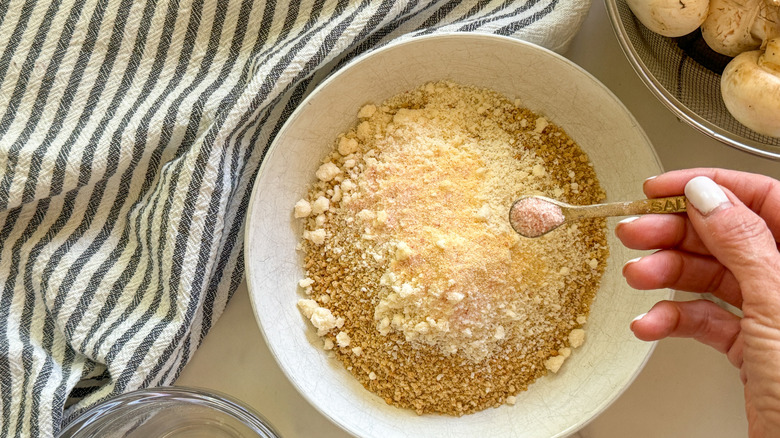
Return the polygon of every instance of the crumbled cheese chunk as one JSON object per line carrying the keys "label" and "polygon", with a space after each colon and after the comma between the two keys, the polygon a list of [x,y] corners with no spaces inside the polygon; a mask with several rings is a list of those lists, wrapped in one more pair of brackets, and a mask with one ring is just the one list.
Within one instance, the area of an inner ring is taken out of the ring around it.
{"label": "crumbled cheese chunk", "polygon": [[363,121],[357,126],[356,130],[356,134],[358,138],[362,140],[366,140],[370,138],[371,132],[372,132],[370,123],[367,121]]}
{"label": "crumbled cheese chunk", "polygon": [[577,348],[581,346],[584,342],[585,336],[585,330],[577,328],[579,329],[573,329],[570,333],[568,337],[569,343],[573,348]]}
{"label": "crumbled cheese chunk", "polygon": [[310,241],[315,244],[320,245],[324,243],[326,235],[325,229],[319,228],[321,229],[316,229],[312,231],[308,230],[304,230],[303,234],[303,238]]}
{"label": "crumbled cheese chunk", "polygon": [[297,304],[302,313],[307,317],[318,331],[318,335],[322,336],[337,326],[337,319],[329,309],[320,306],[315,300],[307,299],[299,299]]}
{"label": "crumbled cheese chunk", "polygon": [[341,155],[346,156],[354,153],[358,150],[359,146],[358,142],[353,138],[341,137],[338,146],[338,150]]}
{"label": "crumbled cheese chunk", "polygon": [[311,205],[311,212],[315,214],[320,214],[327,211],[330,206],[330,200],[323,196],[319,196]]}
{"label": "crumbled cheese chunk", "polygon": [[323,307],[319,307],[315,309],[310,318],[311,322],[318,330],[318,335],[322,336],[332,329],[336,327],[336,319],[330,310]]}
{"label": "crumbled cheese chunk", "polygon": [[309,299],[300,299],[297,303],[298,307],[306,318],[311,318],[313,313],[319,306],[315,300]]}
{"label": "crumbled cheese chunk", "polygon": [[549,124],[548,120],[544,117],[540,117],[536,119],[534,132],[538,133],[542,133],[544,130]]}
{"label": "crumbled cheese chunk", "polygon": [[325,182],[333,180],[336,176],[342,172],[338,166],[331,162],[327,162],[322,164],[315,173],[318,179]]}
{"label": "crumbled cheese chunk", "polygon": [[347,347],[350,345],[351,340],[349,336],[346,332],[340,331],[336,336],[337,345],[342,348]]}
{"label": "crumbled cheese chunk", "polygon": [[300,199],[302,200],[297,201],[294,207],[294,218],[303,218],[308,217],[311,213],[311,206],[309,202],[304,199]]}
{"label": "crumbled cheese chunk", "polygon": [[377,378],[377,374],[376,376],[375,372],[370,372],[368,376],[369,380],[376,380]]}
{"label": "crumbled cheese chunk", "polygon": [[300,280],[299,281],[299,287],[304,288],[304,289],[310,287],[313,283],[314,285],[314,280],[308,277]]}
{"label": "crumbled cheese chunk", "polygon": [[362,348],[358,346],[359,347],[354,347],[351,349],[352,353],[356,356],[361,356],[362,352]]}
{"label": "crumbled cheese chunk", "polygon": [[339,202],[342,198],[343,194],[340,186],[334,186],[332,195],[330,197],[331,202]]}
{"label": "crumbled cheese chunk", "polygon": [[559,356],[554,356],[547,359],[544,363],[545,368],[554,373],[558,373],[566,358],[561,355],[557,355]]}
{"label": "crumbled cheese chunk", "polygon": [[398,292],[399,297],[404,298],[405,298],[415,293],[415,289],[412,285],[408,283],[405,283],[400,286],[400,288]]}
{"label": "crumbled cheese chunk", "polygon": [[357,116],[362,119],[369,118],[374,115],[377,109],[375,105],[371,104],[367,104],[362,107],[359,111]]}
{"label": "crumbled cheese chunk", "polygon": [[516,396],[507,396],[505,400],[508,405],[513,406],[516,404],[517,400]]}

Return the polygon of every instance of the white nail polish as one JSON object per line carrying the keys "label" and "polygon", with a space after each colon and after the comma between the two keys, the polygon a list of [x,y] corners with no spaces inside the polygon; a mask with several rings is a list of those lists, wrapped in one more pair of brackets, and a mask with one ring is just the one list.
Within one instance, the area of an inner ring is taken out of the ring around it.
{"label": "white nail polish", "polygon": [[628,217],[619,221],[619,224],[626,224],[634,221],[640,218],[638,217],[640,216],[631,216],[633,217]]}
{"label": "white nail polish", "polygon": [[647,314],[648,313],[644,313],[637,316],[631,321],[629,325],[629,329],[633,330],[633,325],[638,321],[645,317]]}
{"label": "white nail polish", "polygon": [[714,181],[707,177],[702,176],[698,176],[689,181],[685,187],[685,194],[691,204],[705,216],[720,206],[729,204],[730,202],[728,198],[721,188]]}
{"label": "white nail polish", "polygon": [[641,259],[641,257],[637,257],[632,259],[631,259],[624,263],[624,267],[637,262]]}

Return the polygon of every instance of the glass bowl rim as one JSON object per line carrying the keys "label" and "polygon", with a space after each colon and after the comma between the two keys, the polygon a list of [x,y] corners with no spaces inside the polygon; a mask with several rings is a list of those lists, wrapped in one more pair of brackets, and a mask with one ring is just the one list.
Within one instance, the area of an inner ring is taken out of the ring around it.
{"label": "glass bowl rim", "polygon": [[167,400],[174,400],[210,409],[235,419],[262,437],[278,437],[279,435],[263,416],[236,398],[215,390],[183,386],[161,386],[140,389],[121,394],[107,399],[85,410],[62,428],[56,437],[78,437],[81,431],[101,421],[105,421],[106,416],[119,411],[129,405],[137,405],[157,401],[163,398]]}

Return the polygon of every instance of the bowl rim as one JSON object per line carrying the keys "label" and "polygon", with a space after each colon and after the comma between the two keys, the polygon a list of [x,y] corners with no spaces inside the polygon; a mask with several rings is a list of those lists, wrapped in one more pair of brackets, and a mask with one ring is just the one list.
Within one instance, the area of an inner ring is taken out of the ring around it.
{"label": "bowl rim", "polygon": [[[623,109],[626,115],[649,146],[649,151],[660,172],[664,171],[663,165],[651,141],[634,116],[625,105],[610,89],[584,68],[567,58],[551,50],[531,42],[503,35],[474,32],[441,32],[439,33],[401,37],[385,45],[368,51],[356,57],[344,65],[338,70],[328,75],[319,83],[315,85],[296,107],[279,130],[265,153],[265,157],[269,156],[279,147],[280,135],[285,132],[320,89],[336,79],[351,67],[369,58],[402,45],[428,40],[452,38],[469,38],[507,41],[532,48],[567,64],[572,68],[592,80],[595,86],[599,87],[601,91],[609,95],[612,100]],[[259,320],[258,303],[255,297],[252,277],[249,273],[250,268],[248,263],[245,269],[245,278],[252,308],[256,323],[277,365],[288,380],[300,395],[318,412],[339,428],[351,436],[357,437],[349,425],[331,415],[315,402],[299,385],[292,372],[283,366],[269,340],[265,327]],[[591,416],[571,425],[555,437],[565,437],[580,430],[603,413],[610,406],[630,387],[645,367],[657,345],[657,341],[645,342],[648,347],[645,355],[627,379],[624,386],[603,399]],[[254,181],[247,211],[244,232],[244,242],[250,242],[252,227],[254,205],[258,198],[258,192],[262,189],[258,183],[267,167],[270,160],[263,159]],[[244,243],[244,260],[251,260],[251,245]],[[663,289],[667,292],[660,298],[669,300],[675,292],[669,289]]]}
{"label": "bowl rim", "polygon": [[93,425],[106,415],[116,411],[127,405],[138,406],[160,399],[181,401],[214,410],[239,421],[258,434],[258,437],[276,437],[280,436],[271,425],[266,418],[242,401],[219,391],[210,389],[186,386],[159,386],[139,389],[111,397],[91,407],[80,414],[59,431],[56,437],[69,437],[76,436],[83,430]]}
{"label": "bowl rim", "polygon": [[606,8],[615,35],[624,54],[628,60],[632,68],[652,94],[674,114],[699,131],[729,146],[760,157],[780,161],[780,147],[775,151],[767,149],[767,145],[738,135],[719,127],[692,111],[669,92],[655,77],[641,58],[631,42],[627,37],[625,27],[621,19],[617,6],[617,0],[605,0]]}

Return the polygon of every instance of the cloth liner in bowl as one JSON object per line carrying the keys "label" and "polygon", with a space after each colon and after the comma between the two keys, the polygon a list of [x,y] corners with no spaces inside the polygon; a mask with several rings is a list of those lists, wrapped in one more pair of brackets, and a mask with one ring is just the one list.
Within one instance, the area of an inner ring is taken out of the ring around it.
{"label": "cloth liner in bowl", "polygon": [[504,37],[468,34],[423,36],[395,43],[356,60],[321,84],[300,106],[278,134],[262,166],[252,196],[246,231],[247,280],[255,315],[272,354],[293,384],[312,405],[341,427],[357,436],[408,437],[556,437],[571,434],[605,409],[631,383],[655,345],[637,340],[628,328],[631,320],[659,300],[670,297],[670,291],[636,291],[627,286],[620,272],[623,262],[639,255],[618,243],[611,231],[617,220],[609,220],[608,242],[611,255],[587,325],[586,343],[575,351],[558,374],[542,378],[517,397],[517,405],[489,409],[461,417],[421,415],[391,406],[365,389],[337,360],[328,358],[313,327],[300,313],[295,302],[305,296],[296,285],[303,276],[302,255],[295,249],[301,235],[300,223],[293,218],[293,206],[306,192],[323,157],[332,149],[335,139],[354,122],[358,109],[366,103],[375,103],[429,81],[447,79],[460,83],[490,88],[504,94],[562,127],[589,155],[609,200],[641,199],[643,180],[662,171],[648,139],[632,116],[607,88],[569,60],[537,46]]}

